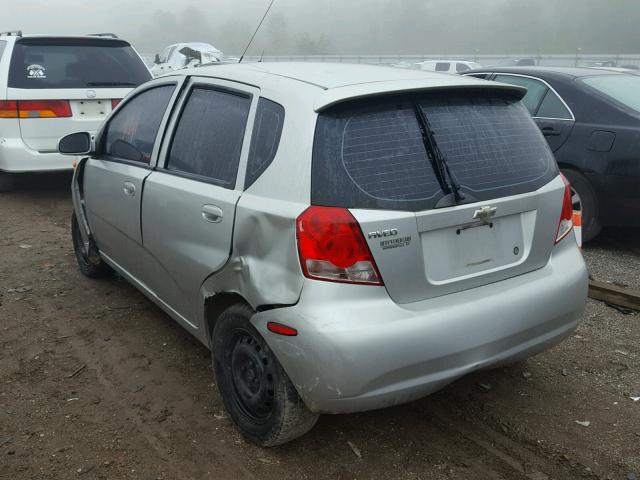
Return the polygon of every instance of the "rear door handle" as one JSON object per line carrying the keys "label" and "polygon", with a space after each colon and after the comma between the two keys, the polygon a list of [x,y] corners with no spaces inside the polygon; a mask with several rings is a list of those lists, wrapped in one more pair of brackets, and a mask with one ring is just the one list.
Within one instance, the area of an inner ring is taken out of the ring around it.
{"label": "rear door handle", "polygon": [[544,136],[560,136],[561,134],[562,133],[558,130],[552,127],[545,127],[541,129]]}
{"label": "rear door handle", "polygon": [[215,205],[204,205],[201,212],[203,219],[211,223],[220,223],[223,218],[223,210]]}
{"label": "rear door handle", "polygon": [[132,182],[126,181],[128,182],[124,182],[123,187],[124,194],[131,197],[135,196],[136,187],[135,186]]}

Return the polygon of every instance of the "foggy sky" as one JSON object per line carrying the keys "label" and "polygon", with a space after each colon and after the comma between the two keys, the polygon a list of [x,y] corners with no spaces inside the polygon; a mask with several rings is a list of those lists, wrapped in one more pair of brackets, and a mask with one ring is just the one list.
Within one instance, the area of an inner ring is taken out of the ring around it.
{"label": "foggy sky", "polygon": [[[575,53],[579,49],[584,53],[640,53],[640,0],[304,0],[276,0],[274,7],[249,52],[254,55],[304,54],[462,54]],[[199,41],[211,43],[229,55],[236,55],[241,52],[269,2],[264,0],[105,0],[96,3],[85,0],[0,0],[0,30],[21,29],[26,33],[79,34],[101,32],[113,32],[131,42],[142,53],[153,54],[169,44],[181,41]]]}

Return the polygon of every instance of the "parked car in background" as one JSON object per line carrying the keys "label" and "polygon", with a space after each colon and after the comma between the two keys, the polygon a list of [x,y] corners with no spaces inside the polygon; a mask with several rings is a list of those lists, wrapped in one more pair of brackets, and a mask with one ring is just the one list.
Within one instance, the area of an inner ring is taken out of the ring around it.
{"label": "parked car in background", "polygon": [[546,137],[561,170],[572,184],[573,209],[583,212],[583,239],[587,241],[597,236],[603,226],[640,226],[640,133],[640,77],[606,69],[580,68],[532,67],[528,68],[491,68],[465,73],[469,76],[526,87],[528,92],[523,101]]}
{"label": "parked car in background", "polygon": [[151,71],[154,76],[158,76],[179,69],[194,67],[203,64],[218,62],[224,59],[224,54],[214,46],[206,43],[181,43],[168,46],[161,54],[156,54]]}
{"label": "parked car in background", "polygon": [[497,63],[497,66],[507,67],[514,66],[534,66],[538,63],[536,58],[530,57],[525,57],[523,58],[509,58],[502,60]]}
{"label": "parked car in background", "polygon": [[364,65],[299,63],[259,63],[210,66],[176,72],[141,86],[114,110],[92,143],[89,134],[80,132],[59,141],[62,153],[89,155],[79,163],[73,182],[72,237],[80,270],[91,278],[115,269],[212,350],[216,384],[230,416],[245,437],[265,447],[293,440],[313,427],[319,414],[356,412],[400,404],[425,396],[469,372],[527,358],[568,337],[581,319],[587,292],[587,271],[573,234],[570,192],[543,137],[520,100],[525,89],[458,76]]}
{"label": "parked car in background", "polygon": [[21,173],[72,169],[70,158],[58,154],[57,143],[60,137],[80,129],[93,133],[119,101],[133,89],[151,78],[151,74],[140,57],[129,43],[111,36],[85,36],[81,37],[30,35],[23,35],[19,32],[0,33],[0,191],[11,189]]}
{"label": "parked car in background", "polygon": [[474,69],[481,68],[481,65],[475,62],[454,60],[430,60],[426,61],[414,63],[416,67],[422,70],[433,71],[443,73],[451,73],[453,74],[460,73]]}

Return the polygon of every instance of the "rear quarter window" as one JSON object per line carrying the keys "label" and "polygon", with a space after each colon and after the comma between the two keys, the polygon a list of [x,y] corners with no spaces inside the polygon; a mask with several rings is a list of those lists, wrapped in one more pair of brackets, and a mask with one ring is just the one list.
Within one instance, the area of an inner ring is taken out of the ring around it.
{"label": "rear quarter window", "polygon": [[245,189],[250,187],[270,165],[276,155],[280,141],[284,119],[285,112],[283,107],[279,104],[264,98],[260,98],[257,109],[252,138],[245,179]]}
{"label": "rear quarter window", "polygon": [[437,179],[423,140],[414,108],[414,102],[422,108],[431,126],[436,141],[447,162],[456,181],[471,200],[482,201],[536,190],[553,179],[558,172],[554,157],[542,135],[522,103],[512,98],[480,92],[473,94],[425,94],[413,98],[401,97],[350,102],[335,107],[319,115],[315,134],[312,167],[312,204],[358,208],[415,211],[432,209],[445,194]]}
{"label": "rear quarter window", "polygon": [[77,38],[61,39],[24,38],[15,43],[10,66],[8,86],[12,88],[29,89],[46,89],[106,87],[135,87],[151,79],[151,75],[143,62],[127,42],[115,40]]}

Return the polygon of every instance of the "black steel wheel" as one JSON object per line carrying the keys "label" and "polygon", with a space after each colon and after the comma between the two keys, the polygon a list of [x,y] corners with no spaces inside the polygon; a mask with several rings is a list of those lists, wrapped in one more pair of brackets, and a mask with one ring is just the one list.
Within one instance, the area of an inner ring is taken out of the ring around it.
{"label": "black steel wheel", "polygon": [[245,438],[261,446],[268,447],[279,445],[290,441],[308,432],[316,423],[318,415],[309,411],[282,367],[260,334],[249,321],[254,313],[247,305],[239,304],[228,308],[217,321],[212,336],[212,360],[217,386],[226,409],[234,423]]}

